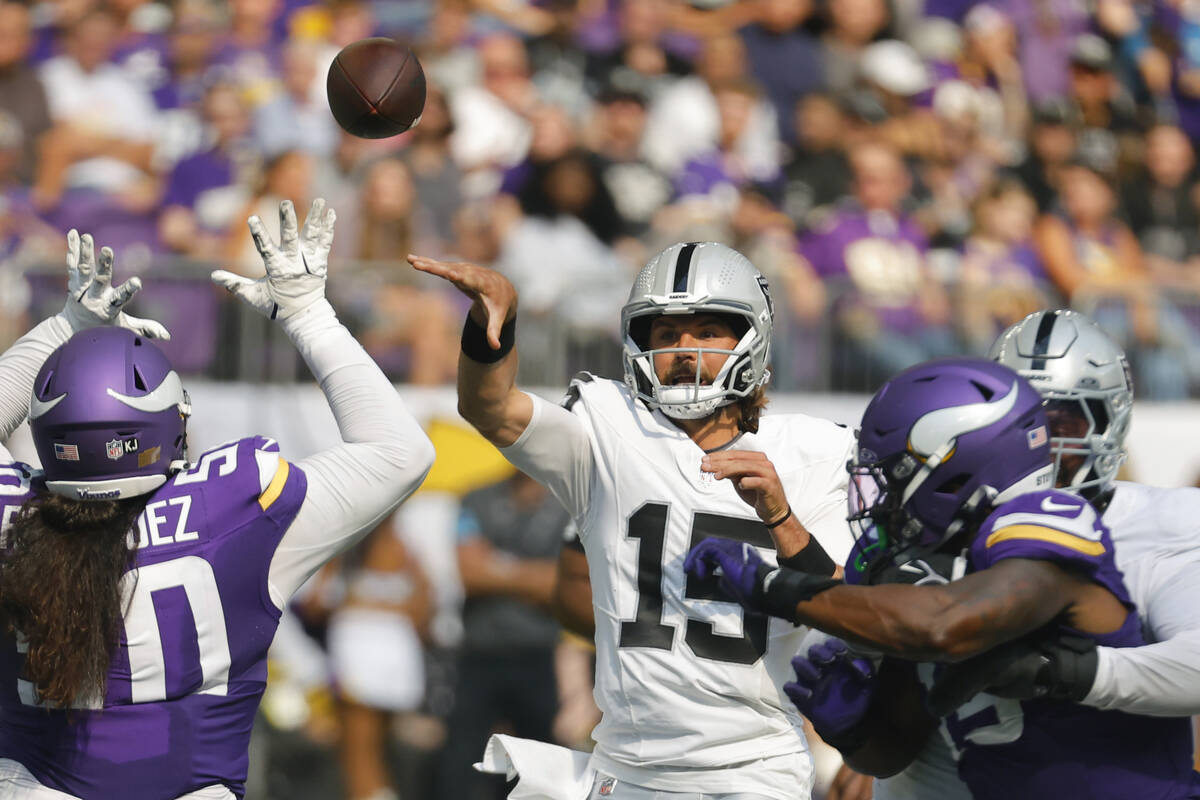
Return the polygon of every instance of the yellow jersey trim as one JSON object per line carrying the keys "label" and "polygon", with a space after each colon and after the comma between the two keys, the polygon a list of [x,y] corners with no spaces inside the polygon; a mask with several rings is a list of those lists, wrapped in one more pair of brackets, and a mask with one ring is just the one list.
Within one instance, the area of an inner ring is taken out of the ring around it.
{"label": "yellow jersey trim", "polygon": [[261,508],[265,511],[278,499],[283,489],[289,475],[290,469],[289,464],[286,460],[280,459],[278,468],[270,483],[260,496],[258,502]]}
{"label": "yellow jersey trim", "polygon": [[1106,552],[1102,542],[1089,540],[1067,533],[1044,527],[1033,525],[1012,525],[993,532],[987,538],[985,542],[986,547],[1011,539],[1018,539],[1042,541],[1069,549],[1091,556],[1097,556]]}

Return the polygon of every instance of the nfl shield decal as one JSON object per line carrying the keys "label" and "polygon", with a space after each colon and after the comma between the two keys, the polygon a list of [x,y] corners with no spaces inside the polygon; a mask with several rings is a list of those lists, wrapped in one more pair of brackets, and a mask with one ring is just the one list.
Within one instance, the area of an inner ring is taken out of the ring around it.
{"label": "nfl shield decal", "polygon": [[598,790],[598,795],[603,797],[612,795],[616,785],[617,781],[614,777],[606,777],[600,784]]}
{"label": "nfl shield decal", "polygon": [[123,441],[116,439],[106,442],[106,453],[108,458],[114,460],[120,459],[124,454],[125,450]]}

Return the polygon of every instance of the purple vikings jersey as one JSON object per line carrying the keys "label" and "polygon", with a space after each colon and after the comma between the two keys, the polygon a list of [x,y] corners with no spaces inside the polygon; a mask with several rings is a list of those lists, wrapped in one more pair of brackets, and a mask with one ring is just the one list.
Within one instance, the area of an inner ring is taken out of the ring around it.
{"label": "purple vikings jersey", "polygon": [[[1092,799],[1194,798],[1190,725],[1187,719],[1142,717],[1050,700],[1017,701],[980,694],[943,719],[942,731],[959,757],[959,773],[977,800],[1088,798]],[[1001,505],[985,521],[970,546],[970,570],[978,571],[1010,558],[1049,560],[1106,588],[1129,610],[1121,628],[1109,634],[1084,634],[1062,625],[1060,631],[1086,636],[1107,647],[1131,647],[1145,644],[1136,612],[1115,562],[1110,534],[1088,502],[1056,489],[1027,494]]]}
{"label": "purple vikings jersey", "polygon": [[[0,635],[0,757],[21,762],[43,785],[83,798],[173,798],[212,784],[225,784],[239,799],[244,792],[251,729],[267,677],[267,652],[281,614],[268,595],[268,570],[276,549],[305,498],[306,478],[300,470],[282,459],[274,441],[255,436],[205,452],[190,469],[177,474],[152,494],[130,538],[137,547],[135,567],[126,577],[132,592],[118,646],[109,668],[105,700],[69,712],[37,706],[34,687],[22,677],[23,648],[19,636]],[[0,466],[0,521],[6,522],[35,489],[40,475],[18,464]]]}
{"label": "purple vikings jersey", "polygon": [[839,302],[843,310],[849,306],[866,306],[875,313],[886,328],[904,333],[912,333],[924,324],[918,305],[924,282],[924,257],[929,244],[919,227],[909,219],[878,211],[870,212],[852,206],[830,217],[801,239],[798,249],[821,277],[827,279],[848,279],[853,289]]}

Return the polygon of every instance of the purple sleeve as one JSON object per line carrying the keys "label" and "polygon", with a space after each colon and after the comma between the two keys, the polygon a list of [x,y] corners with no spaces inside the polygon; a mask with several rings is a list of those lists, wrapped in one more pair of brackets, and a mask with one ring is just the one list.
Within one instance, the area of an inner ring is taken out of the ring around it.
{"label": "purple sleeve", "polygon": [[1112,561],[1112,548],[1108,532],[1090,504],[1078,497],[1054,489],[1021,496],[1001,505],[985,521],[972,545],[971,560],[974,570],[981,570],[1009,557],[1051,561],[1081,569],[1090,576],[1094,576]]}

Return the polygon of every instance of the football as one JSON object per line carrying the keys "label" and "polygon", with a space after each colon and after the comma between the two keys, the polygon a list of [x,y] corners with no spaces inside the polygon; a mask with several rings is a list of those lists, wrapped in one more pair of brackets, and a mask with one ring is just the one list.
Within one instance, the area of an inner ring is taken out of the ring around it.
{"label": "football", "polygon": [[409,129],[419,121],[426,98],[426,83],[423,70],[417,58],[409,48],[389,38],[375,37],[353,42],[342,49],[332,62],[327,77],[327,98],[333,117],[344,130],[360,138],[379,139],[397,135]]}

